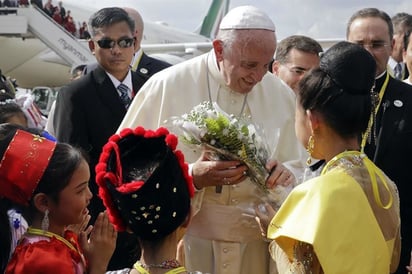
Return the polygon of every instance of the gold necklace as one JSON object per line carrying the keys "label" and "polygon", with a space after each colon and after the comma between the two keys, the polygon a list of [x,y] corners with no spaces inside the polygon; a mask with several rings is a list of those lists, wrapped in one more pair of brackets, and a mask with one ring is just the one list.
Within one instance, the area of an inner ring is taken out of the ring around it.
{"label": "gold necklace", "polygon": [[59,241],[63,243],[70,249],[76,252],[81,258],[83,265],[86,266],[86,264],[85,259],[82,253],[71,243],[67,240],[61,236],[52,232],[34,228],[30,227],[29,227],[26,232],[26,233],[31,235],[42,236],[50,238],[55,238]]}
{"label": "gold necklace", "polygon": [[138,261],[134,264],[134,268],[138,271],[143,274],[150,274],[149,269],[152,268],[170,269],[172,270],[167,271],[166,274],[175,274],[182,273],[186,272],[186,271],[185,267],[181,266],[179,262],[175,259],[171,259],[173,260],[167,260],[159,264],[143,264],[142,262]]}
{"label": "gold necklace", "polygon": [[53,237],[62,242],[68,247],[72,250],[73,250],[77,252],[80,254],[80,252],[74,247],[72,243],[71,243],[67,240],[61,236],[57,234],[47,231],[30,227],[27,229],[27,233],[32,235],[43,236],[50,238],[54,238]]}

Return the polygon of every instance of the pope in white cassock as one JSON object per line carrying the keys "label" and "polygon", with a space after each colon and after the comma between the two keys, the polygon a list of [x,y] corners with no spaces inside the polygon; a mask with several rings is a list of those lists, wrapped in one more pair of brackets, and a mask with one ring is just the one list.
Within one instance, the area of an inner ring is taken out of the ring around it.
{"label": "pope in white cassock", "polygon": [[[269,144],[274,144],[277,138],[275,133],[279,128],[280,134],[272,160],[266,168],[273,171],[267,181],[268,186],[292,184],[298,175],[295,164],[294,174],[281,163],[294,161],[300,163],[303,156],[295,135],[294,124],[294,113],[295,105],[293,92],[275,76],[268,72],[268,67],[276,48],[275,26],[266,14],[252,6],[243,6],[232,9],[222,20],[217,37],[213,42],[213,49],[208,53],[171,67],[156,74],[146,82],[134,99],[119,129],[140,126],[153,129],[164,126],[165,121],[171,117],[189,113],[193,107],[205,101],[216,102],[225,112],[239,116],[243,115],[250,116],[253,122],[263,127]],[[255,205],[262,203],[263,195],[245,174],[246,166],[236,161],[217,161],[208,158],[206,152],[186,147],[180,141],[179,148],[185,153],[185,159],[190,165],[194,184],[197,190],[194,200],[195,212],[184,239],[185,252],[185,265],[189,271],[198,271],[217,274],[224,273],[275,273],[271,266],[267,243],[262,237],[259,227],[251,214]],[[221,193],[216,193],[216,186],[223,186]]]}

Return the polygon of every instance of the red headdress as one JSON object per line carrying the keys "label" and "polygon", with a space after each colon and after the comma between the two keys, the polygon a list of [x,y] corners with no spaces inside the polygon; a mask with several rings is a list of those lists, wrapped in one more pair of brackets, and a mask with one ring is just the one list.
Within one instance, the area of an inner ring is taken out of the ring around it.
{"label": "red headdress", "polygon": [[191,177],[188,173],[188,166],[181,151],[176,150],[177,142],[177,137],[169,133],[167,129],[161,127],[155,131],[146,130],[140,126],[135,129],[124,129],[118,134],[113,135],[103,149],[99,162],[96,168],[96,181],[99,187],[99,194],[108,210],[110,220],[119,232],[129,228],[138,236],[145,239],[159,239],[169,234],[182,224],[190,209],[190,199],[193,195],[194,191]]}
{"label": "red headdress", "polygon": [[23,130],[17,130],[14,136],[10,142],[0,162],[0,196],[5,197],[18,204],[24,205],[28,205],[33,193],[42,177],[47,167],[56,146],[56,143],[38,135],[32,134]]}

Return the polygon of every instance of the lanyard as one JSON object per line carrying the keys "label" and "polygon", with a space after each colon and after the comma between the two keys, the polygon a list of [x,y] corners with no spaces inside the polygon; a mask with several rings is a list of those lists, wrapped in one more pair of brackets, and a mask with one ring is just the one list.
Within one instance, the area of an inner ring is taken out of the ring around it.
{"label": "lanyard", "polygon": [[[369,174],[371,180],[371,184],[374,197],[376,202],[381,208],[388,209],[392,206],[393,202],[393,197],[391,194],[389,187],[385,178],[380,170],[373,164],[371,160],[366,157],[366,155],[361,152],[357,151],[344,151],[334,157],[326,164],[321,173],[322,176],[330,170],[333,166],[337,165],[339,160],[346,157],[360,157],[366,168]],[[377,178],[376,180],[376,175],[378,176],[383,186],[389,194],[389,199],[388,204],[384,205],[380,196]]]}
{"label": "lanyard", "polygon": [[386,73],[386,77],[384,82],[379,92],[379,99],[378,103],[375,108],[373,114],[372,112],[371,117],[369,120],[367,129],[365,133],[363,134],[362,139],[361,147],[362,151],[363,151],[366,144],[366,141],[369,136],[371,133],[374,121],[374,120],[372,117],[377,115],[378,112],[384,95],[389,81],[389,73]]}

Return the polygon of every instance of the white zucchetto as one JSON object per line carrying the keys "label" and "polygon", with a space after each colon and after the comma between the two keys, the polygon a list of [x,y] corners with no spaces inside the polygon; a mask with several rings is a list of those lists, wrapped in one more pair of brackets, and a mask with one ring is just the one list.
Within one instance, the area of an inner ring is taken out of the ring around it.
{"label": "white zucchetto", "polygon": [[253,6],[241,6],[231,9],[222,20],[219,27],[220,30],[241,29],[262,29],[271,31],[275,32],[275,25],[266,13],[257,8]]}

